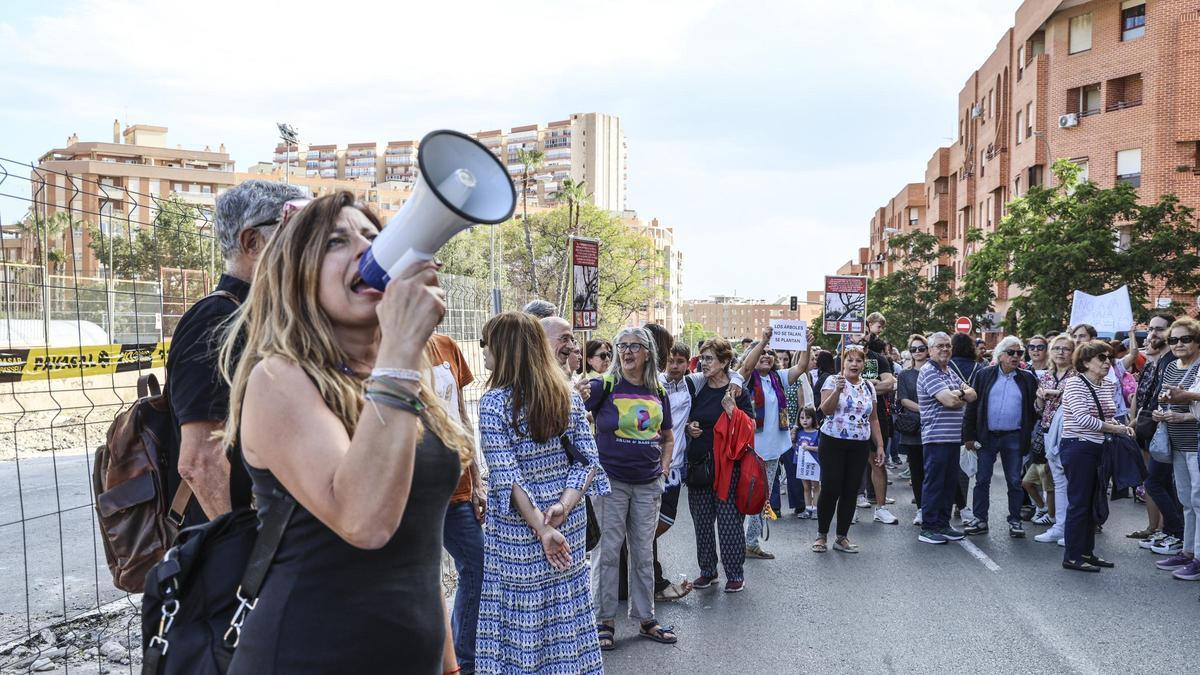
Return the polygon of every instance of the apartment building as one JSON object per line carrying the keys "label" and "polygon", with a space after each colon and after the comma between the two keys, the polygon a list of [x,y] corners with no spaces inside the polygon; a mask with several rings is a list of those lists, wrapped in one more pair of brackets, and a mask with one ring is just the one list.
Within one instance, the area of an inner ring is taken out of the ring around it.
{"label": "apartment building", "polygon": [[[938,263],[952,266],[957,280],[966,273],[973,247],[964,240],[972,227],[990,234],[1006,213],[1008,202],[1035,186],[1054,180],[1049,167],[1061,157],[1079,163],[1086,178],[1108,188],[1122,181],[1135,186],[1146,201],[1171,192],[1186,205],[1200,208],[1200,6],[1191,0],[1027,0],[1017,9],[1013,26],[1004,32],[990,56],[968,78],[958,96],[956,142],[935,151],[926,168],[923,189],[924,205],[917,226],[956,247],[958,254]],[[887,264],[879,259],[888,225],[894,227],[896,213],[878,209],[870,223],[868,255],[857,260],[873,276],[887,273]],[[1016,289],[997,287],[997,310],[1002,314]]]}
{"label": "apartment building", "polygon": [[[565,178],[584,183],[591,203],[605,210],[620,212],[626,209],[627,163],[627,143],[619,117],[600,113],[577,113],[564,120],[476,132],[472,135],[492,151],[505,164],[519,191],[526,189],[525,200],[530,207],[551,207],[558,204],[557,194]],[[407,140],[382,144],[370,143],[310,145],[276,145],[273,163],[290,173],[337,180],[357,180],[378,184],[384,182],[415,183],[418,172],[419,141]],[[521,150],[541,152],[541,164],[532,170],[527,186]]]}
{"label": "apartment building", "polygon": [[681,309],[682,303],[683,255],[675,245],[673,228],[662,225],[658,219],[641,220],[635,211],[625,211],[622,215],[622,223],[634,231],[652,238],[656,250],[660,256],[657,267],[646,281],[646,285],[657,288],[660,295],[626,318],[626,325],[639,326],[652,322],[662,325],[673,335],[682,333],[683,323]]}
{"label": "apartment building", "polygon": [[[707,299],[685,301],[682,306],[682,318],[685,323],[698,323],[707,330],[713,331],[732,342],[747,337],[757,339],[770,324],[771,319],[805,319],[811,321],[820,313],[820,304],[799,304],[794,312],[790,307],[790,297],[781,298],[774,302],[729,296],[713,296]],[[822,292],[810,291],[802,298],[815,303],[821,303]]]}
{"label": "apartment building", "polygon": [[[88,225],[96,225],[103,231],[124,232],[150,226],[158,212],[157,201],[173,195],[202,209],[211,210],[217,193],[235,184],[234,163],[221,144],[218,150],[187,150],[167,145],[167,127],[137,124],[123,128],[114,119],[112,142],[82,141],[73,133],[65,147],[50,150],[41,157],[31,175],[32,200],[37,205],[39,217],[47,217],[59,212],[68,212],[76,224],[58,240],[49,242],[49,248],[62,251],[66,256],[59,271],[84,277],[101,276],[102,264],[91,251]],[[23,237],[21,259],[33,261],[33,241]]]}

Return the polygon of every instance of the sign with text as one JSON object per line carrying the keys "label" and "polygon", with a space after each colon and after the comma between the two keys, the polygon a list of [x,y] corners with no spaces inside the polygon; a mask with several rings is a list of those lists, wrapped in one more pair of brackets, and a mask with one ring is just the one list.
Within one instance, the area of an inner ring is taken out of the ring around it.
{"label": "sign with text", "polygon": [[865,323],[867,299],[867,278],[862,276],[825,276],[825,299],[822,331],[826,334],[865,334]]}
{"label": "sign with text", "polygon": [[599,275],[598,268],[599,240],[572,238],[571,243],[572,269],[572,327],[576,330],[595,330],[598,326],[598,307]]}
{"label": "sign with text", "polygon": [[1111,335],[1118,331],[1127,331],[1133,323],[1132,309],[1127,286],[1123,286],[1109,293],[1097,296],[1088,294],[1078,290],[1074,291],[1070,321],[1071,326],[1083,323],[1092,325],[1098,333]]}
{"label": "sign with text", "polygon": [[961,316],[956,319],[955,331],[959,333],[969,334],[973,327],[973,323],[969,317]]}
{"label": "sign with text", "polygon": [[773,319],[769,321],[772,329],[772,335],[769,346],[773,349],[792,351],[807,351],[808,347],[807,338],[807,322],[803,320]]}

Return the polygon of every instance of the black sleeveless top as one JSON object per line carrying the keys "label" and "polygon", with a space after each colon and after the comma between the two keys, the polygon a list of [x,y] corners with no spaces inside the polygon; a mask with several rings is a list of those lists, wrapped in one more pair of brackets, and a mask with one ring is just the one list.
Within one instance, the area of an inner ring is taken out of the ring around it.
{"label": "black sleeveless top", "polygon": [[[443,522],[448,501],[460,477],[459,457],[427,429],[416,449],[411,490],[401,524],[389,542],[379,550],[356,549],[297,504],[261,590],[257,605],[245,622],[229,674],[362,673],[441,673],[445,634],[441,574]],[[260,521],[267,511],[278,507],[285,490],[270,471],[248,465]]]}

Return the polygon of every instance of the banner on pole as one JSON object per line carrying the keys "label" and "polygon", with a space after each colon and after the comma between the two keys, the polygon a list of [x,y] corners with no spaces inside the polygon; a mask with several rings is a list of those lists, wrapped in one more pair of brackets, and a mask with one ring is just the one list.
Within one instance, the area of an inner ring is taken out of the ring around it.
{"label": "banner on pole", "polygon": [[599,274],[598,270],[599,240],[573,238],[571,242],[572,268],[572,325],[574,330],[595,330],[598,326],[598,308]]}
{"label": "banner on pole", "polygon": [[866,332],[865,322],[867,301],[867,279],[863,276],[826,276],[823,322],[823,333],[828,334],[861,334]]}

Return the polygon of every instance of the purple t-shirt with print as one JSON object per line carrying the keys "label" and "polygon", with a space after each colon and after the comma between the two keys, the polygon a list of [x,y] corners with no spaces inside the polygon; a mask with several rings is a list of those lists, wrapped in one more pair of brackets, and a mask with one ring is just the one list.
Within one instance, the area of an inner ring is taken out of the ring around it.
{"label": "purple t-shirt with print", "polygon": [[672,429],[670,406],[664,405],[656,385],[652,388],[632,384],[622,379],[615,384],[611,393],[605,394],[603,380],[598,378],[591,381],[586,407],[595,416],[596,440],[600,462],[609,478],[631,484],[644,484],[652,482],[661,475],[662,450],[661,446],[662,432]]}

